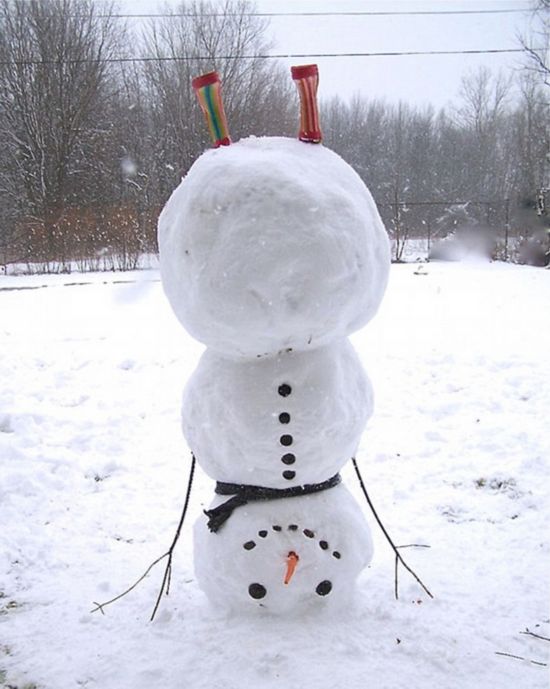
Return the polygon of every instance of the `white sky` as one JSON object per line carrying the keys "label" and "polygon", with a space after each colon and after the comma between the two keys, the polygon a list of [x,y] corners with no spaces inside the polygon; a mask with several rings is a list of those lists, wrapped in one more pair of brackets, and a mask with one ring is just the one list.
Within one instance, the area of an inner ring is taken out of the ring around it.
{"label": "white sky", "polygon": [[[529,0],[256,0],[257,10],[263,12],[303,12],[468,10],[526,8],[526,13],[434,16],[276,17],[269,19],[276,53],[313,53],[439,50],[498,49],[519,48],[517,33],[526,31],[531,17]],[[380,98],[392,102],[402,101],[419,106],[430,103],[438,108],[457,98],[462,76],[484,64],[496,73],[500,70],[509,75],[522,67],[522,55],[513,54],[469,55],[291,59],[285,60],[288,65],[317,62],[320,69],[320,98],[338,94],[347,101],[356,92],[367,98]],[[121,10],[139,13],[162,10],[165,4],[162,0],[121,0]]]}

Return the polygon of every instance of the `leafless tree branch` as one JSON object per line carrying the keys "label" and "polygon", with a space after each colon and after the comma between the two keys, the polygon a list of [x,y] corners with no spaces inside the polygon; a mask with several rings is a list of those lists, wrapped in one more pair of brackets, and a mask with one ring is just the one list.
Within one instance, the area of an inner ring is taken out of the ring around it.
{"label": "leafless tree branch", "polygon": [[520,634],[526,635],[542,640],[550,642],[550,638],[548,637],[543,636],[530,631],[530,630],[526,629],[525,631],[521,631]]}
{"label": "leafless tree branch", "polygon": [[545,667],[549,664],[540,661],[530,660],[522,656],[517,655],[504,652],[495,652],[495,655],[503,656],[528,662],[535,665]]}

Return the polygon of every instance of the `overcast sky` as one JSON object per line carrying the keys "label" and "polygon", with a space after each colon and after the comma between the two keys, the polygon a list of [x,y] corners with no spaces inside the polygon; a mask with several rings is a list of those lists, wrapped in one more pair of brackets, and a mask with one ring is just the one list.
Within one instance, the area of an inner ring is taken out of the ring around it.
{"label": "overcast sky", "polygon": [[[389,16],[271,17],[270,28],[276,53],[317,53],[502,49],[519,48],[517,35],[528,30],[532,3],[528,0],[256,0],[257,10],[263,12],[316,12],[494,10],[525,8],[525,13],[445,15]],[[438,108],[457,98],[462,76],[484,64],[496,73],[501,70],[507,75],[519,70],[522,64],[522,55],[513,53],[493,55],[449,55],[339,58],[333,57],[285,59],[287,65],[317,62],[320,69],[320,98],[338,94],[347,101],[356,93],[369,98],[380,98],[392,102],[404,101],[417,106],[431,104]],[[161,0],[122,0],[123,10],[135,12],[160,11],[166,4]],[[173,0],[169,4],[179,4]]]}

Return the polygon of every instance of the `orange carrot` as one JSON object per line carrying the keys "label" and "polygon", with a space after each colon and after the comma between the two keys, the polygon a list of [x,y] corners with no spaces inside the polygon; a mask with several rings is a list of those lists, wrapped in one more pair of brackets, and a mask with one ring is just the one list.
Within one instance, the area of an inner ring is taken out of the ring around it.
{"label": "orange carrot", "polygon": [[287,564],[286,575],[285,573],[284,584],[287,585],[289,583],[296,569],[298,561],[299,561],[299,557],[294,551],[290,551],[288,555],[286,560]]}

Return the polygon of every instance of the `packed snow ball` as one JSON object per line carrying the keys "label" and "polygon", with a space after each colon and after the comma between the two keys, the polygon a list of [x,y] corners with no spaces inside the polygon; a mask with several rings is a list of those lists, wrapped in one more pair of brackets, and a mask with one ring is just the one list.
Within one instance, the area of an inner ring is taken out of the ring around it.
{"label": "packed snow ball", "polygon": [[[217,534],[210,534],[204,517],[197,520],[194,530],[194,558],[197,581],[210,600],[220,609],[235,613],[254,612],[296,616],[320,607],[339,612],[353,601],[354,583],[361,570],[370,562],[373,552],[369,529],[361,510],[345,486],[339,485],[330,490],[296,499],[288,498],[258,503],[253,502],[236,509]],[[289,571],[288,563],[290,553],[296,556],[295,571]],[[227,496],[215,496],[213,507],[227,500]]]}
{"label": "packed snow ball", "polygon": [[385,290],[389,268],[389,241],[372,197],[361,179],[343,159],[327,148],[281,137],[249,138],[227,147],[207,151],[196,161],[168,201],[159,219],[159,241],[163,287],[178,319],[193,337],[226,355],[250,357],[291,349],[302,350],[318,346],[359,329],[374,316]]}
{"label": "packed snow ball", "polygon": [[[373,395],[370,383],[351,344],[346,338],[309,352],[294,352],[251,360],[229,359],[207,348],[186,387],[182,408],[183,432],[206,474],[219,481],[266,486],[274,488],[287,488],[291,485],[322,482],[337,473],[348,459],[355,454],[364,427],[373,410]],[[285,437],[289,440],[290,447],[284,447]]]}

